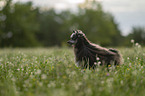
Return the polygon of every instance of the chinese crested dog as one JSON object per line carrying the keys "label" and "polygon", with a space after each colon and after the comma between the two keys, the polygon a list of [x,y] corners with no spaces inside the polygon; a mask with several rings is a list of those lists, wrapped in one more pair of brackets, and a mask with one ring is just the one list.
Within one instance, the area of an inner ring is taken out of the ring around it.
{"label": "chinese crested dog", "polygon": [[70,38],[71,38],[68,42],[69,44],[73,46],[74,50],[75,56],[76,65],[79,66],[84,69],[85,68],[90,68],[88,69],[92,68],[94,69],[97,65],[101,65],[105,66],[104,65],[108,67],[108,65],[120,65],[122,60],[121,54],[115,49],[109,48],[111,49],[104,48],[96,44],[91,43],[86,37],[84,33],[82,31],[78,30],[74,31],[73,32]]}

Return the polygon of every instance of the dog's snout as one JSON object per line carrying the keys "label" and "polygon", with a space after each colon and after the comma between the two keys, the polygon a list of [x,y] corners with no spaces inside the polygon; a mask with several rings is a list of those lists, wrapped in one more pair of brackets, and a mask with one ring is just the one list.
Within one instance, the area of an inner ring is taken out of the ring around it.
{"label": "dog's snout", "polygon": [[70,39],[69,41],[66,42],[69,43],[70,43]]}
{"label": "dog's snout", "polygon": [[67,43],[71,45],[72,43],[69,41],[71,40],[67,41]]}
{"label": "dog's snout", "polygon": [[71,45],[76,43],[75,42],[74,40],[70,40],[66,42]]}

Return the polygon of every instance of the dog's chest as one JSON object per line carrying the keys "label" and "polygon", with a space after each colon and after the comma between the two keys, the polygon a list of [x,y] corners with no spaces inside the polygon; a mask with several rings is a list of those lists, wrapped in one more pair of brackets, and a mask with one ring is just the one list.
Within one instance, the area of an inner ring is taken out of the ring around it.
{"label": "dog's chest", "polygon": [[80,49],[76,48],[74,50],[76,60],[78,61],[82,61],[83,58],[87,58],[87,51],[83,50],[85,49]]}

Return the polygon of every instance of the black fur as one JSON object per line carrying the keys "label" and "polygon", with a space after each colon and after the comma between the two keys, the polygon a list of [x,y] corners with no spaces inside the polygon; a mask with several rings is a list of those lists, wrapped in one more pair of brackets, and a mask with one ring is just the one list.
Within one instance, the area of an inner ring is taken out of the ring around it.
{"label": "black fur", "polygon": [[99,64],[101,65],[106,65],[106,66],[114,64],[115,65],[120,65],[122,63],[121,60],[122,58],[119,52],[115,49],[109,48],[111,49],[104,48],[98,45],[92,43],[88,40],[83,32],[79,30],[75,31],[73,31],[73,34],[71,36],[71,40],[70,40],[67,42],[71,45],[73,45],[75,55],[76,63],[83,68],[87,68],[87,67],[91,68],[95,68],[97,64],[101,63]]}

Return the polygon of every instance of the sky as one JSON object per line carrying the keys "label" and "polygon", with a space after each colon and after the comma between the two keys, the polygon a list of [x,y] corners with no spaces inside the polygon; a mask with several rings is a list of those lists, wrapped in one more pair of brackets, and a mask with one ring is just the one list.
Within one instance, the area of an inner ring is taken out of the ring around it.
{"label": "sky", "polygon": [[[123,35],[127,35],[131,30],[133,26],[140,26],[145,27],[145,0],[96,0],[102,3],[104,11],[112,13],[112,14],[115,18],[116,22],[119,24],[119,28],[122,32]],[[58,10],[61,10],[70,9],[74,11],[77,10],[77,5],[84,2],[86,0],[13,0],[14,2],[19,1],[23,2],[32,1],[35,6],[42,6],[44,8],[52,8],[52,7]],[[89,0],[90,2],[93,0]]]}

